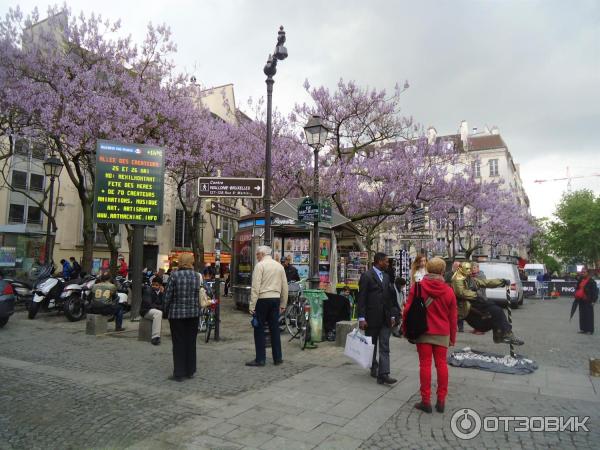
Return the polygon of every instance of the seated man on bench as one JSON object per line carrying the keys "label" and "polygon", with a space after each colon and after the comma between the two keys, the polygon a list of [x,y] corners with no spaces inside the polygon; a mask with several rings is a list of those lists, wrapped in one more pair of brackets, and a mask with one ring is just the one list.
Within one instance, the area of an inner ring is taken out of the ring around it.
{"label": "seated man on bench", "polygon": [[110,275],[107,273],[103,273],[96,284],[91,288],[92,301],[89,309],[89,313],[107,316],[115,316],[115,331],[123,331],[126,329],[122,327],[123,317],[123,310],[118,301],[117,288],[110,280]]}
{"label": "seated man on bench", "polygon": [[148,320],[152,320],[152,334],[151,343],[154,345],[159,345],[160,343],[161,328],[163,315],[164,289],[161,279],[154,278],[152,282],[152,288],[150,289],[145,288],[142,295],[142,303],[140,307],[140,316]]}

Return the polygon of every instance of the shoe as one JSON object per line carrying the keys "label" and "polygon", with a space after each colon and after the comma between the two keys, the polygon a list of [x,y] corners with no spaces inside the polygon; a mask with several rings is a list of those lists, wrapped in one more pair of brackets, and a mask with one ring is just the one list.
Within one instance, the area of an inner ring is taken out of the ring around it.
{"label": "shoe", "polygon": [[377,378],[377,383],[380,384],[384,384],[391,385],[396,383],[398,381],[395,379],[388,376],[390,375],[385,375]]}
{"label": "shoe", "polygon": [[246,366],[253,367],[261,367],[265,366],[265,362],[259,362],[255,360],[253,360],[246,363],[245,364]]}
{"label": "shoe", "polygon": [[184,381],[183,377],[177,377],[173,375],[172,375],[168,377],[168,380],[179,382],[183,382]]}
{"label": "shoe", "polygon": [[524,344],[523,340],[517,337],[511,332],[508,333],[503,336],[502,341],[503,342],[509,344],[517,345],[519,346]]}
{"label": "shoe", "polygon": [[276,360],[275,362],[274,360],[274,365],[281,365],[283,362],[283,360]]}
{"label": "shoe", "polygon": [[427,413],[431,414],[432,412],[432,408],[430,404],[426,404],[422,402],[421,402],[414,404],[414,408],[415,408],[424,412]]}
{"label": "shoe", "polygon": [[191,375],[187,375],[185,376],[189,379],[193,379],[195,375],[196,374],[189,374]]}
{"label": "shoe", "polygon": [[371,377],[376,378],[377,378],[378,367],[379,366],[375,365],[371,367],[370,372]]}
{"label": "shoe", "polygon": [[116,329],[115,327],[115,332],[121,332],[127,330],[123,327],[117,327]]}
{"label": "shoe", "polygon": [[156,337],[151,339],[151,344],[156,346],[159,345],[160,345],[161,341],[160,337]]}
{"label": "shoe", "polygon": [[436,411],[440,413],[444,413],[445,407],[445,403],[443,402],[441,402],[437,401],[435,407]]}

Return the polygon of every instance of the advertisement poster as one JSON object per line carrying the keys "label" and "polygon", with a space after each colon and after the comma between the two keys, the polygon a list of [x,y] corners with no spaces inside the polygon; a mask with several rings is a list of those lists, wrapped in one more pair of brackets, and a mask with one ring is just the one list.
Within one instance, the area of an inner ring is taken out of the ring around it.
{"label": "advertisement poster", "polygon": [[297,265],[296,268],[297,268],[300,279],[307,279],[309,276],[309,266],[307,265]]}
{"label": "advertisement poster", "polygon": [[322,237],[319,240],[319,260],[321,264],[328,264],[329,262],[329,258],[330,252],[331,242],[330,238]]}
{"label": "advertisement poster", "polygon": [[280,237],[274,237],[273,242],[273,259],[280,262],[283,255],[282,248],[282,238]]}
{"label": "advertisement poster", "polygon": [[16,267],[16,247],[0,247],[0,267]]}
{"label": "advertisement poster", "polygon": [[164,149],[154,146],[135,144],[123,144],[111,141],[98,140],[97,145],[96,174],[94,188],[94,222],[99,223],[120,223],[144,225],[162,225],[164,189]]}

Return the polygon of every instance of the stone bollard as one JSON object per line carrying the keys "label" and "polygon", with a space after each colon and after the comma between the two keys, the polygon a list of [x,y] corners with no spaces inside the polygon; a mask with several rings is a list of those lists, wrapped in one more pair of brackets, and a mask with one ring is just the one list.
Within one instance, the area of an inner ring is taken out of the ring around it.
{"label": "stone bollard", "polygon": [[600,377],[600,359],[596,358],[590,358],[589,360],[590,376],[599,377]]}
{"label": "stone bollard", "polygon": [[353,329],[358,328],[358,321],[341,321],[336,323],[336,346],[345,347],[346,339],[347,336]]}
{"label": "stone bollard", "polygon": [[141,318],[139,322],[138,335],[138,340],[141,341],[151,342],[152,336],[152,320]]}
{"label": "stone bollard", "polygon": [[96,336],[106,334],[108,327],[108,319],[106,316],[95,314],[86,314],[86,334]]}

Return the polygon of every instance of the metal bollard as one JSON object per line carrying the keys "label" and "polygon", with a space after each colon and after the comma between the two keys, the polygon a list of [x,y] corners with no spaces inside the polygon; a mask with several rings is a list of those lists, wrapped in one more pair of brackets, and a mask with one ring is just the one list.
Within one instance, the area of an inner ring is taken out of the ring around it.
{"label": "metal bollard", "polygon": [[[511,332],[512,330],[512,310],[510,292],[510,286],[507,286],[506,291],[507,303],[507,307],[508,321],[511,326]],[[515,356],[514,345],[512,342],[509,344],[510,348],[510,356],[514,358]]]}

